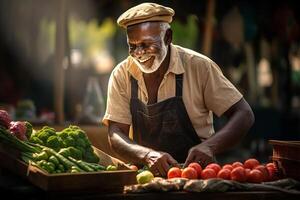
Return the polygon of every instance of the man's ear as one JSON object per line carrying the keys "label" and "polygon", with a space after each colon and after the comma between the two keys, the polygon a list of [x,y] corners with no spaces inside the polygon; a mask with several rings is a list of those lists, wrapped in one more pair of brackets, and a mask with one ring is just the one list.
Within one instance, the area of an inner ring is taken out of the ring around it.
{"label": "man's ear", "polygon": [[164,39],[165,45],[167,45],[167,46],[171,44],[172,40],[172,36],[173,34],[171,29],[170,28],[166,30],[165,38]]}

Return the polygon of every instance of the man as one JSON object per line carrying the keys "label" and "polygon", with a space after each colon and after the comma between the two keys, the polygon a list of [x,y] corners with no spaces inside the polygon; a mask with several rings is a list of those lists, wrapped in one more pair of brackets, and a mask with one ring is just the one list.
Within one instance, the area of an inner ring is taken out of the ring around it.
{"label": "man", "polygon": [[[255,120],[251,109],[240,93],[223,75],[220,69],[215,63],[205,56],[188,49],[172,44],[172,32],[170,25],[174,12],[171,8],[152,3],[143,3],[128,10],[118,18],[118,24],[127,30],[127,40],[129,48],[129,57],[119,64],[113,71],[109,80],[107,106],[106,113],[102,122],[109,127],[109,141],[113,150],[127,162],[148,165],[151,171],[158,175],[165,176],[170,167],[184,162],[186,167],[190,162],[198,162],[203,166],[213,161],[215,155],[231,147],[239,141],[252,125]],[[213,122],[213,111],[218,116],[225,115],[228,119],[228,123],[214,135]],[[132,129],[132,139],[128,138]]]}

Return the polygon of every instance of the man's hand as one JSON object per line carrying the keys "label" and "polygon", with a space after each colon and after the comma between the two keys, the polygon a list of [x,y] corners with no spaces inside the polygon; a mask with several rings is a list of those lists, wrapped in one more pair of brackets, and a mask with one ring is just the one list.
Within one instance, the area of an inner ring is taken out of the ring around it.
{"label": "man's hand", "polygon": [[177,166],[178,166],[178,162],[169,154],[164,152],[152,151],[151,151],[145,156],[145,160],[148,165],[149,168],[156,176],[160,175],[165,178],[170,167]]}
{"label": "man's hand", "polygon": [[195,146],[190,149],[189,152],[188,156],[185,162],[184,167],[187,167],[189,163],[193,162],[197,162],[203,167],[207,166],[206,165],[215,161],[214,159],[214,155],[213,151],[210,147],[203,143],[200,144]]}

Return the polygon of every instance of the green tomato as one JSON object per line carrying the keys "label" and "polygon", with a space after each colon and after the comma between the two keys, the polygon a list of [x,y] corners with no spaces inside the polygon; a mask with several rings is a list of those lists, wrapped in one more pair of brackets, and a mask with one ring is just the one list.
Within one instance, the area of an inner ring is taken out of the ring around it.
{"label": "green tomato", "polygon": [[138,183],[141,184],[149,183],[150,181],[154,179],[154,176],[150,171],[146,170],[142,172],[137,175],[136,178]]}
{"label": "green tomato", "polygon": [[117,167],[113,165],[108,165],[106,169],[108,171],[113,171],[117,170]]}

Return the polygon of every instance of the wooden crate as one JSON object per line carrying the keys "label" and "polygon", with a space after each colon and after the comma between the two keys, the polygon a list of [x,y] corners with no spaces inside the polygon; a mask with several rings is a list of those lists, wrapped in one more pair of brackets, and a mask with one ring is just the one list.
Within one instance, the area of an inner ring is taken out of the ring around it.
{"label": "wooden crate", "polygon": [[17,174],[28,180],[34,185],[40,188],[45,191],[54,191],[52,192],[61,191],[65,192],[72,191],[93,191],[106,192],[113,191],[115,192],[123,190],[124,185],[136,184],[136,176],[137,172],[129,169],[127,165],[121,161],[109,155],[94,147],[96,153],[100,158],[99,164],[106,166],[110,164],[117,165],[119,170],[113,171],[86,172],[78,173],[72,173],[50,174],[46,173],[38,168],[33,166],[29,166],[24,162],[20,159],[19,152],[11,148],[6,145],[0,143],[0,166],[9,170],[16,174]]}

